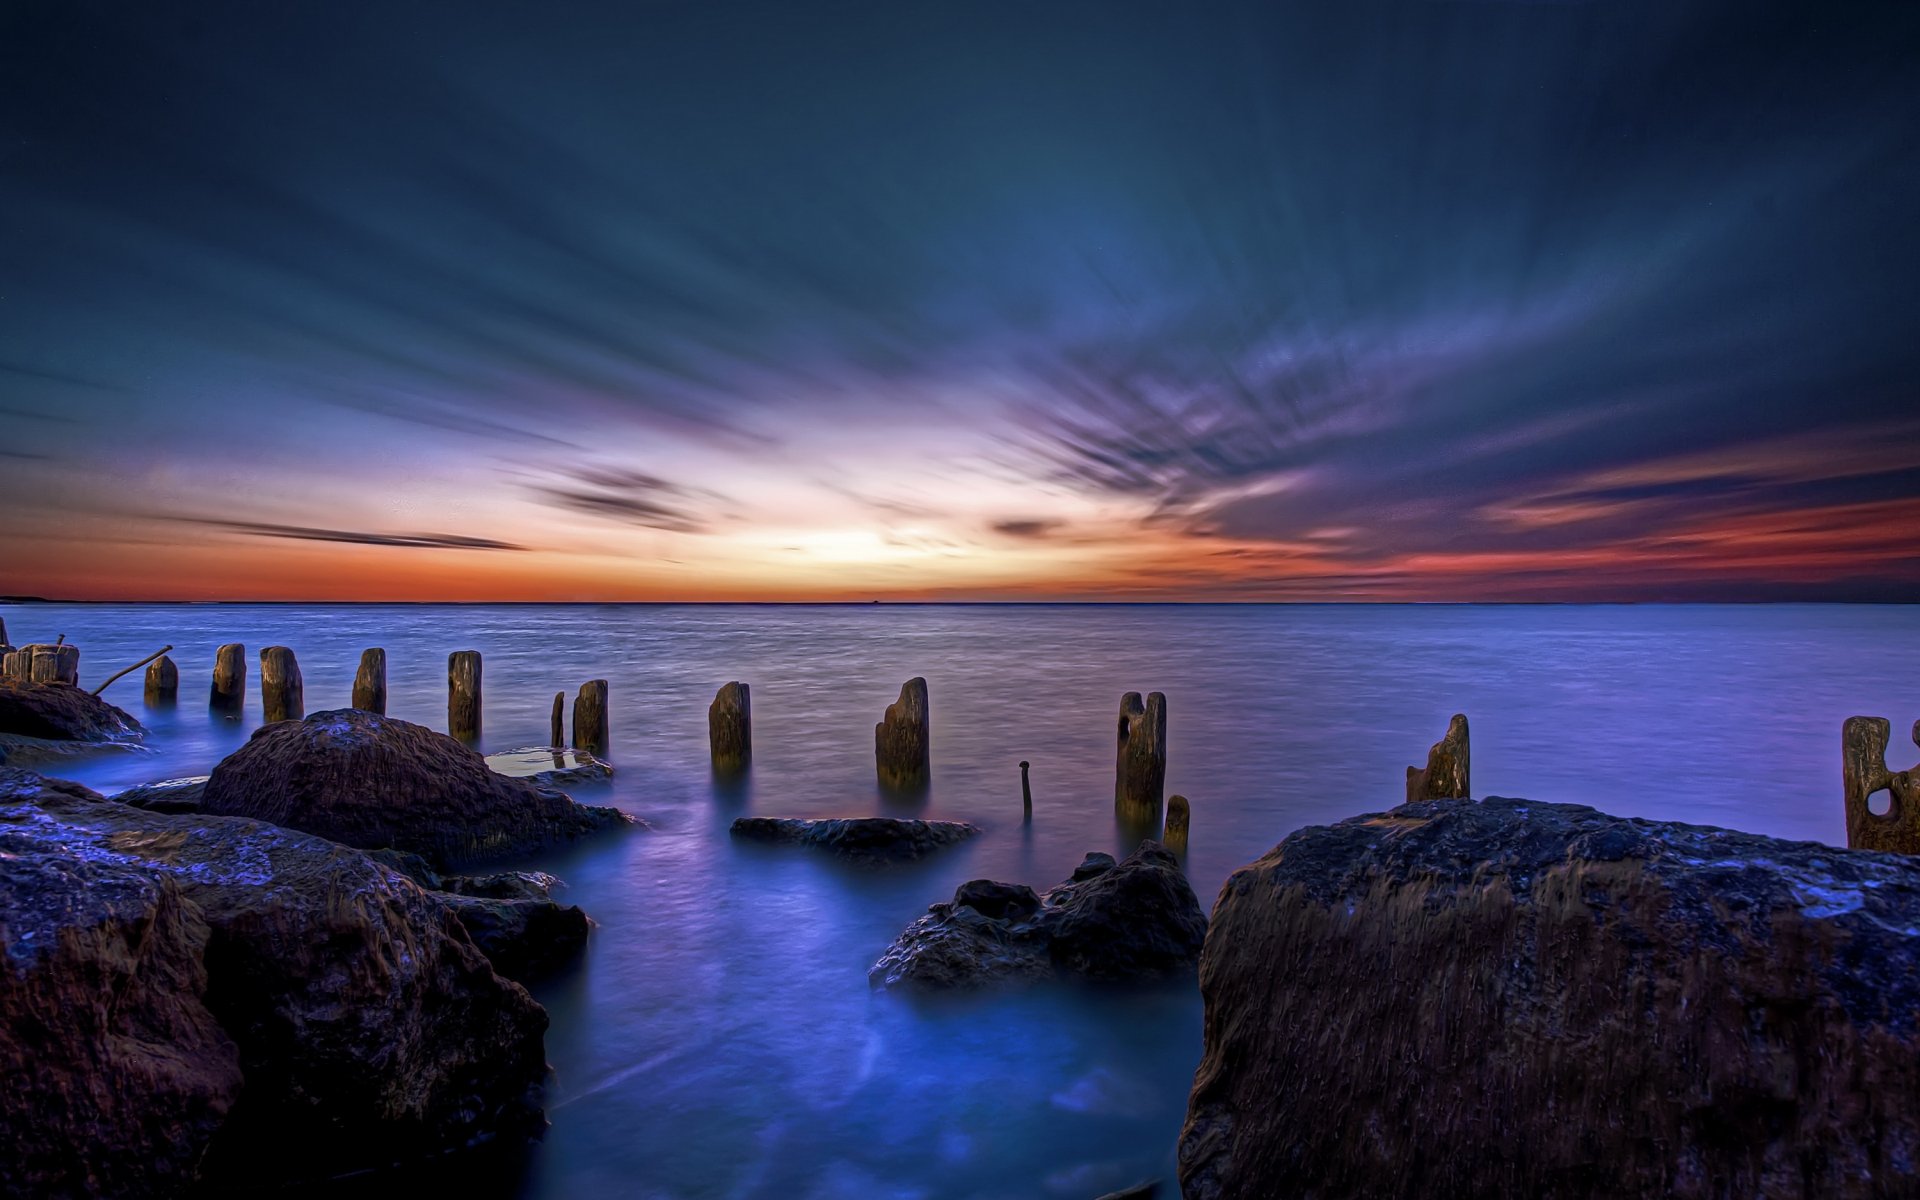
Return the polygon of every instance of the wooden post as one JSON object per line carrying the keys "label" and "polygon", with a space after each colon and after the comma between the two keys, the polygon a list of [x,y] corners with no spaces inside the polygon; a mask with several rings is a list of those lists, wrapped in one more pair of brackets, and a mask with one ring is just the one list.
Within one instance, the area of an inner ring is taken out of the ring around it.
{"label": "wooden post", "polygon": [[[1920,854],[1920,766],[1896,772],[1889,769],[1885,761],[1891,734],[1891,724],[1886,718],[1855,716],[1843,722],[1842,746],[1845,816],[1849,849]],[[1884,815],[1871,812],[1870,797],[1884,788],[1888,793],[1888,810]],[[1912,733],[1916,746],[1920,746],[1920,721],[1916,721]]]}
{"label": "wooden post", "polygon": [[384,648],[370,648],[364,650],[357,669],[352,692],[351,707],[358,710],[385,715],[387,703],[387,666]]}
{"label": "wooden post", "polygon": [[79,646],[60,643],[47,644],[39,643],[20,647],[10,658],[12,677],[33,682],[78,685]]}
{"label": "wooden post", "polygon": [[470,742],[479,739],[482,721],[482,657],[479,651],[466,650],[452,653],[448,661],[448,733],[457,739]]}
{"label": "wooden post", "polygon": [[1408,802],[1432,799],[1471,797],[1468,722],[1464,714],[1453,714],[1444,738],[1430,747],[1425,769],[1408,766],[1406,780],[1406,798]]}
{"label": "wooden post", "polygon": [[598,679],[582,684],[574,701],[572,746],[596,756],[606,755],[609,743],[608,680]]}
{"label": "wooden post", "polygon": [[1166,809],[1163,843],[1178,854],[1185,854],[1189,843],[1190,803],[1184,796],[1176,794],[1168,799]]}
{"label": "wooden post", "polygon": [[1022,760],[1019,764],[1021,775],[1024,821],[1031,822],[1033,806],[1029,775],[1030,763],[1026,760]]}
{"label": "wooden post", "polygon": [[1117,738],[1115,797],[1116,811],[1135,823],[1159,814],[1163,800],[1166,768],[1166,701],[1163,693],[1151,692],[1143,699],[1139,692],[1127,692],[1121,702]]}
{"label": "wooden post", "polygon": [[565,691],[556,691],[551,710],[550,733],[550,745],[557,749],[566,746],[564,715]]}
{"label": "wooden post", "polygon": [[303,681],[293,650],[283,646],[270,646],[260,653],[260,670],[263,716],[266,723],[303,719],[304,714]]}
{"label": "wooden post", "polygon": [[914,677],[903,684],[898,699],[888,706],[875,731],[877,776],[882,786],[897,789],[909,789],[923,786],[930,780],[930,728],[928,686],[924,677]]}
{"label": "wooden post", "polygon": [[217,649],[210,696],[210,710],[236,720],[243,710],[246,685],[245,646],[237,643],[222,645]]}
{"label": "wooden post", "polygon": [[750,690],[746,683],[731,681],[720,688],[710,706],[708,714],[711,762],[714,769],[723,773],[737,772],[745,769],[750,763],[752,754],[751,739]]}
{"label": "wooden post", "polygon": [[144,700],[147,705],[157,707],[171,707],[177,702],[178,684],[178,668],[170,657],[163,653],[149,665],[145,674]]}

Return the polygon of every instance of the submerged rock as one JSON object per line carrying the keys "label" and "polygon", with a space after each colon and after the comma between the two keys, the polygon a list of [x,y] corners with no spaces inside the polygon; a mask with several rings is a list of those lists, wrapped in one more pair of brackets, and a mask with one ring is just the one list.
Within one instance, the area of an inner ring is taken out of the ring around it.
{"label": "submerged rock", "polygon": [[1206,1009],[1204,1050],[1178,1151],[1183,1194],[1191,1200],[1263,1195],[1483,1197],[1868,1197],[1920,1191],[1920,942],[1920,861],[1693,826],[1613,817],[1586,807],[1494,799],[1428,801],[1295,833],[1222,887],[1199,974]]}
{"label": "submerged rock", "polygon": [[64,756],[88,747],[106,745],[130,745],[138,742],[145,730],[130,714],[74,685],[0,677],[0,745],[7,748],[16,762]]}
{"label": "submerged rock", "polygon": [[325,1174],[537,1131],[546,1014],[522,988],[499,977],[445,904],[356,850],[256,820],[161,815],[114,803],[76,784],[0,768],[0,1054],[9,1100],[0,1110],[0,1192],[137,1195],[178,1189],[205,1172],[248,1181]]}
{"label": "submerged rock", "polygon": [[1171,852],[1148,840],[1132,855],[1115,865],[1110,856],[1090,854],[1072,878],[1038,897],[1027,887],[981,879],[962,884],[951,902],[938,903],[900,935],[868,973],[872,986],[972,987],[1000,981],[1042,979],[1062,974],[1103,981],[1144,980],[1175,976],[1193,969],[1207,931],[1206,917]]}
{"label": "submerged rock", "polygon": [[873,861],[916,859],[976,835],[980,830],[970,823],[881,817],[818,819],[739,817],[732,823],[730,831],[733,836],[757,841],[815,846],[855,859]]}
{"label": "submerged rock", "polygon": [[360,849],[393,848],[421,855],[438,868],[520,853],[634,821],[616,809],[579,805],[562,792],[496,773],[481,755],[451,737],[412,723],[358,710],[335,710],[261,727],[246,744],[216,766],[205,787],[202,811],[211,814],[246,816],[305,831]]}
{"label": "submerged rock", "polygon": [[487,755],[485,761],[489,768],[504,776],[526,779],[546,787],[561,788],[609,780],[614,774],[613,766],[584,749],[553,747],[532,747]]}

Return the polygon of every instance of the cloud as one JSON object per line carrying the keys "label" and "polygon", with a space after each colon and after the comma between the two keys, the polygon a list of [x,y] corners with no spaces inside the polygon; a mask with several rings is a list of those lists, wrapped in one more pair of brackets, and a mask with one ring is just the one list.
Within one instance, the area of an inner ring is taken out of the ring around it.
{"label": "cloud", "polygon": [[532,484],[531,491],[550,506],[639,526],[681,533],[701,533],[710,530],[712,515],[701,511],[701,506],[725,499],[717,493],[676,483],[650,473],[630,468],[588,465],[565,469],[565,482]]}
{"label": "cloud", "polygon": [[494,539],[459,535],[419,533],[395,534],[186,517],[172,519],[258,537],[305,541],[331,542],[418,549],[480,550],[494,551],[524,551],[526,547]]}
{"label": "cloud", "polygon": [[1046,519],[1027,518],[1003,520],[993,523],[992,528],[995,532],[1017,539],[1039,539],[1047,537],[1062,526],[1061,521]]}

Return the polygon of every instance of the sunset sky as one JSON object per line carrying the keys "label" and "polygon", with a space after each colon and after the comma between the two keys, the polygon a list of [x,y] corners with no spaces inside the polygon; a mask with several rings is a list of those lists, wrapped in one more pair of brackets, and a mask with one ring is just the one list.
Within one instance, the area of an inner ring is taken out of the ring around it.
{"label": "sunset sky", "polygon": [[1920,599],[1920,5],[1719,3],[721,3],[106,3],[24,0],[0,7],[0,593],[95,599]]}

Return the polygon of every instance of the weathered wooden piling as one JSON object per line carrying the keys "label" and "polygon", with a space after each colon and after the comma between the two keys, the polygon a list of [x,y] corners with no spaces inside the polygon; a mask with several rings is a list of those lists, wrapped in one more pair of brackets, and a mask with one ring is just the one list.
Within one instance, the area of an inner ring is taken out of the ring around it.
{"label": "weathered wooden piling", "polygon": [[608,682],[605,678],[589,681],[581,685],[574,701],[572,747],[597,756],[605,756],[609,745]]}
{"label": "weathered wooden piling", "polygon": [[1162,842],[1178,854],[1185,854],[1188,846],[1190,819],[1190,803],[1185,796],[1177,794],[1167,800]]}
{"label": "weathered wooden piling", "polygon": [[382,715],[387,711],[387,670],[386,655],[383,648],[370,648],[363,651],[354,680],[351,702],[352,708]]}
{"label": "weathered wooden piling", "polygon": [[930,779],[930,728],[928,686],[924,677],[914,677],[903,684],[897,700],[888,706],[875,731],[877,776],[882,786],[897,789],[910,789],[925,785]]}
{"label": "weathered wooden piling", "polygon": [[567,743],[564,718],[566,693],[562,690],[556,692],[551,709],[550,726],[550,745],[555,748],[564,747]]}
{"label": "weathered wooden piling", "polygon": [[303,679],[294,652],[286,646],[270,646],[260,652],[260,666],[263,718],[266,723],[303,719],[304,715]]}
{"label": "weathered wooden piling", "polygon": [[708,718],[711,762],[714,769],[724,773],[744,770],[750,763],[752,754],[751,735],[750,691],[746,682],[730,681],[719,689],[709,707]]}
{"label": "weathered wooden piling", "polygon": [[148,665],[144,679],[144,700],[147,705],[157,707],[174,705],[177,701],[179,675],[177,666],[169,656],[163,654]]}
{"label": "weathered wooden piling", "polygon": [[[1846,827],[1849,849],[1888,851],[1907,854],[1920,853],[1920,765],[1898,772],[1888,770],[1885,758],[1891,735],[1891,724],[1886,718],[1854,716],[1843,722],[1842,747]],[[1869,797],[1883,789],[1889,793],[1888,811],[1884,814],[1872,813]],[[1920,747],[1920,721],[1916,721],[1911,734],[1916,745]]]}
{"label": "weathered wooden piling", "polygon": [[41,683],[60,683],[78,686],[79,646],[60,643],[34,643],[18,648],[8,656],[6,670],[11,678]]}
{"label": "weathered wooden piling", "polygon": [[222,645],[217,649],[210,696],[209,709],[231,718],[237,718],[243,710],[246,685],[245,645],[236,643]]}
{"label": "weathered wooden piling", "polygon": [[4,617],[0,617],[0,647],[10,647],[11,645],[7,636],[6,625]]}
{"label": "weathered wooden piling", "polygon": [[451,736],[464,741],[476,741],[480,735],[482,719],[482,657],[479,651],[465,650],[451,653],[448,662],[448,731]]}
{"label": "weathered wooden piling", "polygon": [[1129,818],[1139,818],[1150,812],[1157,815],[1163,802],[1166,767],[1166,702],[1164,694],[1156,691],[1143,696],[1137,692],[1127,692],[1121,700],[1117,734],[1115,799],[1116,811]]}
{"label": "weathered wooden piling", "polygon": [[1029,760],[1022,760],[1019,764],[1023,801],[1024,821],[1031,822],[1033,806],[1029,774],[1030,764]]}
{"label": "weathered wooden piling", "polygon": [[1453,714],[1444,737],[1430,748],[1425,768],[1408,766],[1406,780],[1406,798],[1408,802],[1433,799],[1471,797],[1468,723],[1465,714]]}

